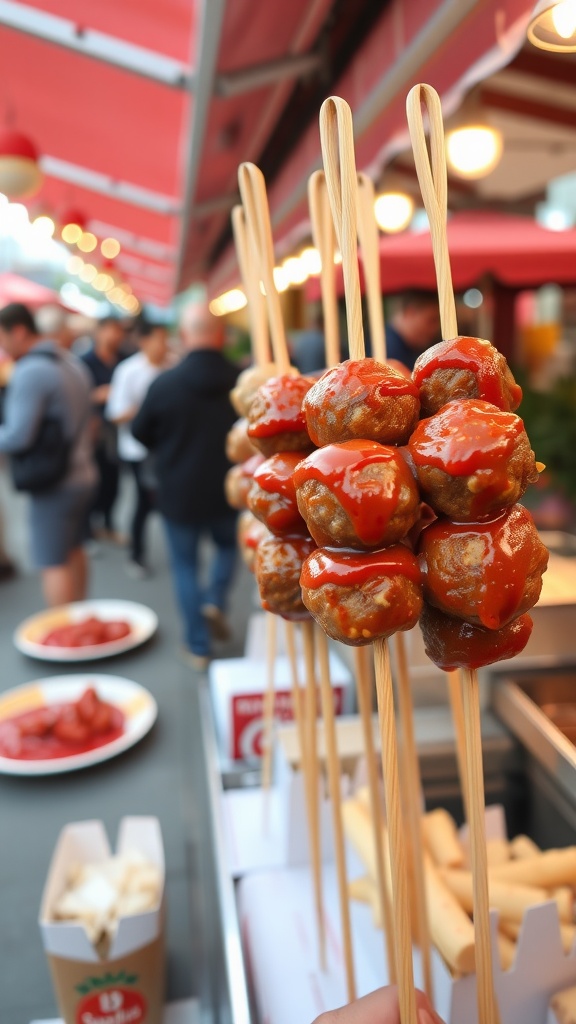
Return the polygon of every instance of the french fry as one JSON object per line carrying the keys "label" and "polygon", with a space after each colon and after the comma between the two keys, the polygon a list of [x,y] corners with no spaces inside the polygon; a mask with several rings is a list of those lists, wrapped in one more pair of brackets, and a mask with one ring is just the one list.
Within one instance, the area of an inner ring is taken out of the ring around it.
{"label": "french fry", "polygon": [[498,946],[501,969],[505,971],[509,970],[512,966],[514,962],[517,948],[514,940],[500,930],[498,936]]}
{"label": "french fry", "polygon": [[488,864],[489,868],[497,866],[506,863],[510,860],[510,845],[507,840],[501,839],[491,839],[486,841],[487,850]]}
{"label": "french fry", "polygon": [[459,868],[464,866],[465,860],[464,851],[460,842],[455,822],[449,813],[441,807],[423,816],[422,822],[422,831],[424,842],[433,861],[438,867],[447,868]]}
{"label": "french fry", "polygon": [[540,854],[541,850],[531,838],[525,835],[521,834],[510,841],[510,854],[512,859],[519,860],[533,857]]}
{"label": "french fry", "polygon": [[[545,889],[531,886],[505,883],[490,877],[489,886],[490,906],[499,911],[501,917],[521,923],[525,912],[528,908],[545,902],[552,898]],[[468,871],[444,869],[441,874],[446,884],[468,914],[472,912],[472,875]],[[562,893],[556,900],[561,921],[569,924],[572,920],[573,901],[570,894]]]}
{"label": "french fry", "polygon": [[525,859],[513,860],[505,864],[492,868],[490,874],[496,880],[513,884],[533,885],[548,889],[565,886],[576,886],[576,847],[571,847],[564,849],[553,849]]}
{"label": "french fry", "polygon": [[424,860],[427,906],[432,939],[437,948],[449,966],[458,973],[465,974],[473,973],[475,969],[475,952],[474,929],[472,922],[441,876],[429,855],[425,853]]}

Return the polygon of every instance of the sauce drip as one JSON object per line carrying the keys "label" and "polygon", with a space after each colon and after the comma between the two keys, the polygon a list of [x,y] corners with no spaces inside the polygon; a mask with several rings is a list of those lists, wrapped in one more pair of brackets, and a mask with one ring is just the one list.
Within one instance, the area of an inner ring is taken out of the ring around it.
{"label": "sauce drip", "polygon": [[124,732],[124,715],[118,707],[99,700],[94,690],[89,687],[78,701],[46,706],[6,718],[0,722],[0,756],[16,760],[50,760],[78,755],[101,747],[119,738]]}
{"label": "sauce drip", "polygon": [[[470,567],[473,577],[475,613],[486,628],[492,630],[499,629],[518,614],[524,595],[528,577],[535,569],[535,557],[540,547],[542,572],[546,566],[547,552],[537,535],[530,513],[519,504],[494,520],[480,523],[460,524],[445,520],[437,520],[423,532],[421,542],[424,557],[429,554],[425,585],[441,601],[443,609],[461,618],[462,605],[470,600],[468,594],[470,577],[462,563],[467,551],[472,562],[467,561],[463,564]],[[457,536],[462,542],[450,547],[450,540]]]}
{"label": "sauce drip", "polygon": [[501,411],[484,401],[468,399],[449,403],[433,416],[420,421],[409,442],[410,454],[416,466],[433,466],[452,476],[467,476],[483,470],[488,470],[501,475],[506,473],[507,462],[513,453],[516,442],[524,431],[522,420],[515,414]]}
{"label": "sauce drip", "polygon": [[497,358],[498,352],[486,339],[462,336],[441,342],[425,352],[418,358],[413,374],[414,383],[419,387],[437,370],[451,369],[471,371],[476,377],[480,399],[490,403],[505,411],[509,410],[511,405],[515,408],[519,405],[522,398],[522,391],[519,385],[510,382],[506,388],[502,370],[499,366]]}
{"label": "sauce drip", "polygon": [[249,427],[247,432],[249,437],[264,438],[287,432],[306,432],[306,423],[302,405],[303,400],[313,383],[305,377],[284,376],[272,378],[260,386],[249,414]]}
{"label": "sauce drip", "polygon": [[266,524],[271,531],[277,533],[284,533],[292,531],[307,532],[306,525],[298,510],[293,475],[295,468],[302,460],[302,453],[293,452],[275,454],[260,465],[254,475],[254,480],[265,494],[251,492],[249,503],[252,509]]}
{"label": "sauce drip", "polygon": [[[348,515],[361,542],[369,545],[378,543],[397,508],[402,484],[415,491],[415,483],[408,467],[397,449],[381,445],[376,442],[352,440],[338,444],[328,445],[314,452],[299,464],[294,474],[294,482],[297,490],[308,480],[314,480],[323,484],[332,492]],[[360,473],[369,466],[387,465],[390,470],[385,474],[360,479]]]}
{"label": "sauce drip", "polygon": [[421,574],[416,557],[405,546],[395,545],[377,552],[365,553],[319,549],[314,551],[303,565],[300,581],[302,586],[308,589],[318,589],[323,586],[329,584],[345,587],[358,587],[373,579],[400,575],[410,580],[418,586],[421,582]]}

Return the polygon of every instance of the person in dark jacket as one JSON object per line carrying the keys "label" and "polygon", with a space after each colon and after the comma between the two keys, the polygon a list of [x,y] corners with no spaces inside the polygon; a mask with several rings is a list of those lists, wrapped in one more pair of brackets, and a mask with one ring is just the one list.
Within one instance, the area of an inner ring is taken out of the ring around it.
{"label": "person in dark jacket", "polygon": [[399,307],[386,328],[387,358],[399,361],[411,371],[418,356],[427,348],[440,339],[440,320],[437,293],[418,289],[412,289],[404,292],[400,297]]}
{"label": "person in dark jacket", "polygon": [[[176,595],[184,622],[187,659],[197,670],[206,669],[209,660],[211,635],[224,639],[227,631],[225,605],[236,562],[236,513],[227,506],[224,491],[224,478],[230,466],[225,454],[225,437],[236,417],[227,395],[235,383],[238,371],[222,354],[223,330],[204,303],[195,303],[185,309],[181,321],[181,336],[187,353],[182,362],[153,381],[142,405],[132,423],[133,436],[154,454],[157,483],[157,506],[163,517],[169,546]],[[199,548],[201,539],[208,534],[215,545],[215,555],[210,566],[208,586],[202,587],[199,576]]]}

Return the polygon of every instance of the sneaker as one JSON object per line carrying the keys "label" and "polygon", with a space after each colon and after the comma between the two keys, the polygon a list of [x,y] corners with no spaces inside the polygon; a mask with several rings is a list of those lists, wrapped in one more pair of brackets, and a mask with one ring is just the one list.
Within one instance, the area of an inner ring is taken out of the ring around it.
{"label": "sneaker", "polygon": [[209,667],[210,661],[210,656],[196,654],[185,647],[180,647],[180,653],[181,657],[185,664],[198,673],[205,673]]}
{"label": "sneaker", "polygon": [[215,640],[222,641],[226,641],[230,639],[231,635],[231,630],[228,622],[223,612],[215,605],[211,604],[207,604],[201,607],[202,615],[206,620],[212,636]]}
{"label": "sneaker", "polygon": [[126,564],[126,572],[132,579],[141,580],[148,578],[150,575],[150,570],[141,562],[137,560],[129,560]]}

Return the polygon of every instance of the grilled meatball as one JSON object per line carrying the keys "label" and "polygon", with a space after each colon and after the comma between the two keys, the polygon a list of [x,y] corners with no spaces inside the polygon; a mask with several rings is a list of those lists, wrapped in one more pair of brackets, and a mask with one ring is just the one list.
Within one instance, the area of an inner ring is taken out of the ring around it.
{"label": "grilled meatball", "polygon": [[238,519],[237,530],[238,547],[243,560],[250,572],[254,572],[254,567],[257,547],[262,540],[269,536],[269,532],[265,526],[249,511],[243,511]]}
{"label": "grilled meatball", "polygon": [[314,542],[308,537],[277,538],[270,536],[260,542],[257,549],[255,563],[255,570],[262,606],[265,610],[281,615],[284,619],[295,620],[307,618],[308,613],[302,601],[302,594],[300,584],[300,575],[303,563],[315,548]]}
{"label": "grilled meatball", "polygon": [[412,628],[418,619],[422,606],[421,577],[416,558],[404,545],[398,545],[376,552],[356,552],[319,549],[311,554],[303,565],[301,579],[303,602],[327,635],[348,645],[361,646],[389,636],[395,632]]}
{"label": "grilled meatball", "polygon": [[414,478],[399,450],[370,441],[354,440],[318,449],[300,463],[294,474],[298,506],[311,534],[319,545],[367,549],[372,549],[395,543],[407,534],[419,517],[420,498]]}
{"label": "grilled meatball", "polygon": [[[261,366],[251,366],[240,373],[234,388],[230,393],[230,400],[233,407],[240,417],[247,417],[253,400],[260,386],[269,379],[278,375],[276,364],[271,362]],[[298,372],[295,368],[293,372],[295,376]]]}
{"label": "grilled meatball", "polygon": [[233,508],[239,510],[246,509],[248,493],[252,484],[253,474],[259,465],[264,461],[263,456],[258,453],[240,465],[233,466],[227,473],[224,482],[224,489],[227,502]]}
{"label": "grilled meatball", "polygon": [[467,524],[457,524],[445,519],[438,520],[424,530],[420,539],[425,599],[445,613],[492,630],[499,630],[513,619],[527,611],[537,603],[542,586],[542,575],[548,564],[548,551],[540,539],[530,513],[520,505],[515,505],[494,520]]}
{"label": "grilled meatball", "polygon": [[303,404],[309,434],[315,445],[320,446],[355,439],[369,439],[385,444],[406,444],[418,420],[420,406],[417,388],[412,381],[396,370],[371,358],[360,360],[348,360],[326,371],[308,392]]}
{"label": "grilled meatball", "polygon": [[260,387],[250,407],[248,418],[248,435],[253,444],[268,458],[277,452],[290,451],[306,452],[314,448],[307,431],[302,405],[304,397],[313,383],[307,378],[284,375],[272,378]]}
{"label": "grilled meatball", "polygon": [[260,465],[255,474],[248,496],[248,505],[252,513],[276,536],[291,534],[308,534],[307,527],[298,509],[293,478],[294,470],[301,460],[301,453],[293,452],[277,453]]}
{"label": "grilled meatball", "polygon": [[439,668],[445,671],[451,671],[458,668],[476,669],[514,657],[522,651],[529,640],[533,624],[531,617],[527,614],[521,615],[498,630],[489,630],[447,615],[425,602],[420,618],[420,627],[422,631],[427,656]]}
{"label": "grilled meatball", "polygon": [[516,383],[504,356],[487,340],[468,337],[458,337],[440,343],[428,349],[419,356],[414,366],[413,377],[414,383],[418,386],[423,415],[432,415],[449,402],[457,399],[476,398],[491,403],[503,411],[515,411],[522,400],[522,390]]}
{"label": "grilled meatball", "polygon": [[534,456],[521,419],[516,414],[501,411],[489,403],[477,399],[449,403],[433,416],[420,422],[410,440],[408,447],[424,497],[436,513],[443,514],[456,521],[467,522],[495,513],[519,500],[529,484],[539,479]]}
{"label": "grilled meatball", "polygon": [[257,453],[257,450],[250,440],[247,435],[247,428],[248,426],[246,418],[241,418],[235,422],[226,437],[225,448],[226,455],[230,462],[235,463],[243,463]]}

